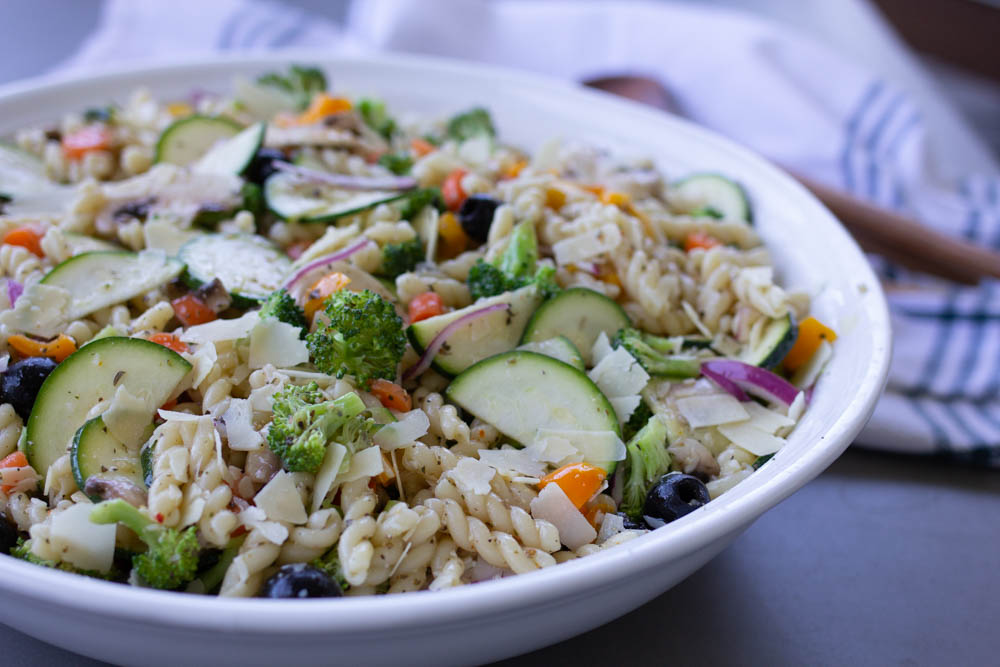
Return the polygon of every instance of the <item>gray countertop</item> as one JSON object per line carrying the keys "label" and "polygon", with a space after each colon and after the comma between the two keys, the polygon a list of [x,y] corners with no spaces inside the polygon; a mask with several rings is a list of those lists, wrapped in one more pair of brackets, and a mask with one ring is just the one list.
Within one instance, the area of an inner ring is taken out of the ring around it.
{"label": "gray countertop", "polygon": [[[636,611],[585,635],[502,664],[614,664],[626,657],[635,664],[885,665],[995,664],[1000,643],[994,626],[1000,615],[1000,577],[996,568],[1000,551],[1000,473],[955,466],[929,460],[884,455],[852,449],[813,482],[760,519],[728,549],[687,580]],[[97,21],[97,0],[36,0],[31,3],[5,3],[0,82],[41,73],[69,54]],[[4,638],[2,665],[89,665],[98,663],[54,648],[0,625]],[[317,9],[323,3],[302,1],[293,3]],[[775,0],[763,5],[797,5]]]}

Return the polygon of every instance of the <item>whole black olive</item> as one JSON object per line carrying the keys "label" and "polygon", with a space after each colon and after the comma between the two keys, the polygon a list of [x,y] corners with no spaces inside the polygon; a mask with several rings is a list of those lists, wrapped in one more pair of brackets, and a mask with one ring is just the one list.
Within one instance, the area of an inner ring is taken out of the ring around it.
{"label": "whole black olive", "polygon": [[56,362],[44,357],[33,357],[21,360],[9,366],[0,377],[0,402],[10,403],[18,415],[24,420],[28,419],[39,389],[46,378],[56,366]]}
{"label": "whole black olive", "polygon": [[696,477],[678,472],[670,472],[663,476],[648,491],[643,508],[643,517],[650,528],[657,528],[689,513],[709,502],[710,496],[706,486]]}
{"label": "whole black olive", "polygon": [[468,197],[462,205],[458,213],[458,219],[465,233],[471,238],[480,243],[486,242],[496,209],[500,205],[499,201],[486,195],[474,194]]}
{"label": "whole black olive", "polygon": [[18,537],[18,533],[16,528],[7,518],[3,513],[0,513],[0,554],[9,554],[16,545]]}
{"label": "whole black olive", "polygon": [[245,176],[247,181],[260,185],[272,174],[277,170],[273,163],[278,162],[287,162],[288,160],[284,153],[280,150],[269,148],[261,148],[256,153],[246,171]]}
{"label": "whole black olive", "polygon": [[283,566],[265,582],[261,589],[259,596],[266,598],[306,598],[339,597],[343,594],[339,584],[325,573],[317,568],[303,563],[297,563]]}

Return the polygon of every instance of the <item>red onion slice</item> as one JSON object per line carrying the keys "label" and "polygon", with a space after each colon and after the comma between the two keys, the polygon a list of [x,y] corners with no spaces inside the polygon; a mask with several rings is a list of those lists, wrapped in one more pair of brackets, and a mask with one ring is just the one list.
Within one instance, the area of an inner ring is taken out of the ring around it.
{"label": "red onion slice", "polygon": [[12,280],[8,280],[6,285],[8,301],[9,301],[11,307],[13,307],[18,299],[24,293],[24,286],[19,282]]}
{"label": "red onion slice", "polygon": [[319,258],[311,261],[294,273],[285,283],[283,287],[287,290],[291,290],[303,276],[326,264],[344,260],[374,242],[364,236],[348,246],[331,254]]}
{"label": "red onion slice", "polygon": [[412,177],[392,176],[364,177],[326,172],[279,161],[275,161],[274,166],[277,170],[293,174],[306,181],[322,183],[345,189],[354,190],[408,190],[417,187],[417,181]]}
{"label": "red onion slice", "polygon": [[704,362],[701,367],[701,374],[710,379],[722,389],[740,401],[749,401],[750,397],[736,384],[723,375],[713,371],[705,366]]}
{"label": "red onion slice", "polygon": [[438,334],[432,340],[424,352],[417,364],[409,368],[404,374],[402,380],[407,381],[420,375],[428,369],[437,353],[450,336],[458,329],[466,324],[492,312],[509,308],[509,304],[495,304],[465,314],[449,324]]}
{"label": "red onion slice", "polygon": [[[732,384],[743,394],[744,398],[734,395],[741,400],[747,400],[746,393],[770,401],[792,405],[800,390],[783,378],[765,369],[734,360],[713,360],[704,362],[701,367],[702,374],[718,383],[717,376]],[[733,393],[731,389],[719,383],[726,391]]]}

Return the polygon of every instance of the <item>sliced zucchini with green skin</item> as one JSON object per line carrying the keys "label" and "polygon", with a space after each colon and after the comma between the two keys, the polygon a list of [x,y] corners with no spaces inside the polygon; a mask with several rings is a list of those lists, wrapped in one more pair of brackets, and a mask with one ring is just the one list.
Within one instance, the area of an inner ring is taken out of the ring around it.
{"label": "sliced zucchini with green skin", "polygon": [[[615,410],[604,395],[585,373],[551,357],[529,351],[512,351],[485,359],[474,365],[454,379],[445,392],[449,399],[470,413],[493,425],[504,434],[523,444],[531,444],[540,428],[577,431],[611,431],[620,437],[621,433]],[[616,465],[614,461],[590,461],[611,472]]]}
{"label": "sliced zucchini with green skin", "polygon": [[192,164],[207,153],[218,142],[227,140],[239,134],[243,128],[240,124],[228,118],[199,115],[194,115],[176,121],[170,125],[161,133],[155,148],[155,161],[185,166]]}
{"label": "sliced zucchini with green skin", "polygon": [[146,488],[152,487],[153,479],[153,471],[154,463],[153,458],[155,443],[153,440],[147,440],[140,449],[139,458],[142,475],[142,480]]}
{"label": "sliced zucchini with green skin", "polygon": [[369,191],[349,190],[319,183],[308,182],[293,174],[285,172],[277,172],[269,177],[264,184],[265,199],[269,210],[282,219],[303,222],[332,222],[342,217],[353,215],[386,203],[406,197],[409,193],[396,191]]}
{"label": "sliced zucchini with green skin", "polygon": [[464,316],[487,307],[499,304],[507,305],[508,309],[494,311],[473,320],[451,333],[433,361],[435,369],[447,375],[456,375],[477,362],[487,357],[514,349],[520,339],[526,323],[543,299],[534,286],[529,286],[482,300],[465,308],[422,320],[411,325],[407,332],[413,346],[421,355],[444,328]]}
{"label": "sliced zucchini with green skin", "polygon": [[585,367],[581,354],[574,344],[565,336],[558,336],[544,341],[525,343],[516,349],[524,350],[546,355],[568,364],[582,371]]}
{"label": "sliced zucchini with green skin", "polygon": [[176,278],[184,268],[181,262],[158,251],[144,251],[137,253],[125,251],[92,251],[76,255],[57,265],[42,278],[41,283],[62,288],[69,291],[72,298],[67,315],[69,319],[77,319],[105,307],[122,302],[149,291]]}
{"label": "sliced zucchini with green skin", "polygon": [[[88,421],[78,429],[73,439],[70,451],[70,459],[75,480],[79,489],[84,490],[88,479],[95,477],[111,480],[122,479],[131,483],[140,488],[146,486],[138,447],[123,443],[108,431],[102,417],[98,416]],[[99,502],[105,498],[98,496],[91,496],[92,501]],[[147,432],[152,431],[152,423]]]}
{"label": "sliced zucchini with green skin", "polygon": [[699,209],[710,209],[721,214],[723,220],[742,221],[752,224],[752,209],[746,192],[742,186],[727,177],[713,173],[701,173],[687,176],[673,184],[673,191],[685,201],[697,204],[687,212],[693,212]]}
{"label": "sliced zucchini with green skin", "polygon": [[178,257],[186,266],[184,280],[194,288],[218,278],[234,299],[235,306],[247,307],[262,300],[282,285],[283,280],[290,272],[291,262],[283,251],[262,237],[249,234],[203,234],[192,239],[179,248]]}
{"label": "sliced zucchini with green skin", "polygon": [[746,363],[770,369],[775,367],[782,361],[794,344],[798,332],[798,328],[791,313],[781,318],[773,319],[765,328],[758,342],[754,346],[745,348],[739,358]]}
{"label": "sliced zucchini with green skin", "polygon": [[215,144],[193,164],[193,171],[200,173],[229,174],[240,175],[247,169],[262,145],[266,131],[266,123],[254,123],[231,138]]}
{"label": "sliced zucchini with green skin", "polygon": [[630,320],[619,304],[601,293],[583,287],[575,287],[563,291],[543,304],[533,315],[524,332],[522,343],[539,342],[560,336],[566,336],[576,347],[586,364],[590,366],[592,346],[602,331],[611,339],[618,330],[631,326]]}
{"label": "sliced zucchini with green skin", "polygon": [[112,400],[118,388],[122,386],[133,396],[142,396],[155,409],[166,401],[191,368],[191,364],[170,349],[143,339],[116,337],[108,337],[90,343],[82,347],[57,366],[45,380],[38,393],[26,426],[25,452],[31,464],[43,478],[51,464],[66,453],[76,432],[87,420],[88,413],[99,403]]}

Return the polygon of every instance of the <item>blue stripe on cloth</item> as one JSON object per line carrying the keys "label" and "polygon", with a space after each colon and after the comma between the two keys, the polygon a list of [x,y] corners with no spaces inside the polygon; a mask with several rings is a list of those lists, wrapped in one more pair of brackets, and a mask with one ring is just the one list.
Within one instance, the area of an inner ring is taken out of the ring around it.
{"label": "blue stripe on cloth", "polygon": [[229,15],[225,20],[217,42],[217,49],[226,51],[232,49],[235,34],[241,24],[248,14],[245,7],[240,6]]}
{"label": "blue stripe on cloth", "polygon": [[304,16],[299,16],[295,23],[275,36],[268,44],[269,47],[278,47],[285,46],[293,42],[304,32],[308,25],[308,17]]}
{"label": "blue stripe on cloth", "polygon": [[902,92],[897,92],[890,100],[881,116],[873,126],[864,145],[865,154],[868,164],[867,182],[868,182],[867,194],[873,201],[881,201],[878,190],[881,173],[884,166],[879,158],[878,151],[879,144],[891,122],[903,106],[906,99]]}
{"label": "blue stripe on cloth", "polygon": [[845,126],[845,136],[843,148],[841,154],[841,165],[846,189],[851,192],[855,192],[857,187],[851,159],[860,125],[873,103],[877,100],[885,86],[883,80],[876,80],[869,85],[855,109],[848,119]]}
{"label": "blue stripe on cloth", "polygon": [[908,396],[907,400],[914,413],[922,420],[923,420],[931,432],[935,447],[942,453],[947,452],[950,439],[947,434],[937,421],[931,418],[923,404],[926,399],[915,396]]}

